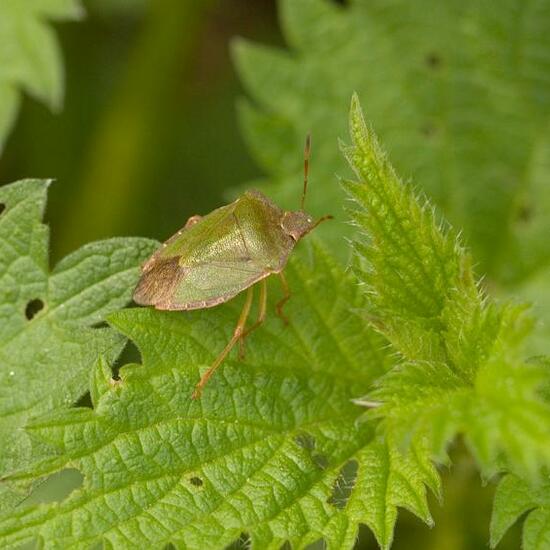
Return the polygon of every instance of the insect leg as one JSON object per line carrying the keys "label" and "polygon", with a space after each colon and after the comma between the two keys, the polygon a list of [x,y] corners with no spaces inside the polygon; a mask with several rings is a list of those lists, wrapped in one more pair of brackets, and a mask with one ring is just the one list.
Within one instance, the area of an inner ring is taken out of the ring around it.
{"label": "insect leg", "polygon": [[200,396],[204,387],[217,368],[219,367],[228,354],[241,337],[243,333],[250,310],[253,296],[253,287],[250,287],[247,292],[245,302],[231,339],[223,350],[206,372],[202,376],[195,389],[192,395],[192,399],[198,399]]}
{"label": "insect leg", "polygon": [[253,331],[261,325],[264,321],[266,316],[267,304],[267,288],[266,279],[262,279],[259,284],[260,288],[259,307],[258,316],[256,322],[242,334],[239,343],[240,348],[239,353],[240,359],[244,358],[244,342],[246,337]]}
{"label": "insect leg", "polygon": [[288,324],[289,320],[283,312],[283,308],[284,306],[291,296],[291,294],[288,283],[285,276],[282,270],[279,275],[282,287],[284,294],[283,298],[276,304],[276,312],[278,316],[282,319],[285,324]]}

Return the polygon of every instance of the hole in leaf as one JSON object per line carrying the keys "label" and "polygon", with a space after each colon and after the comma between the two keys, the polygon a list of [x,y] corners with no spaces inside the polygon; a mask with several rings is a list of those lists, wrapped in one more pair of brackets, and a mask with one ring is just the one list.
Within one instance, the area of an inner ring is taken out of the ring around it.
{"label": "hole in leaf", "polygon": [[349,0],[333,0],[334,2],[335,3],[341,6],[349,6]]}
{"label": "hole in leaf", "polygon": [[330,504],[339,509],[343,509],[346,505],[351,495],[356,480],[358,469],[358,462],[355,460],[349,460],[341,468],[338,476],[334,482],[332,494],[327,501]]}
{"label": "hole in leaf", "polygon": [[28,302],[25,309],[25,314],[26,318],[30,321],[34,318],[36,314],[44,308],[44,303],[41,299],[37,298]]}
{"label": "hole in leaf", "polygon": [[249,536],[245,533],[241,533],[240,537],[228,546],[227,546],[225,550],[249,550],[251,546],[251,541]]}
{"label": "hole in leaf", "polygon": [[75,402],[74,407],[80,407],[93,408],[93,406],[90,392],[88,392],[83,395]]}
{"label": "hole in leaf", "polygon": [[3,203],[0,203],[0,216],[3,213],[6,207],[7,206]]}
{"label": "hole in leaf", "polygon": [[194,476],[189,479],[190,482],[193,486],[200,487],[203,485],[203,480],[199,477]]}
{"label": "hole in leaf", "polygon": [[326,456],[321,454],[316,454],[312,456],[313,463],[314,462],[319,468],[324,469],[326,469],[329,463],[329,462]]}
{"label": "hole in leaf", "polygon": [[35,487],[28,497],[24,500],[26,505],[32,505],[56,502],[60,502],[67,498],[72,492],[83,485],[84,477],[79,470],[72,468],[68,468],[54,474],[45,479],[42,483]]}
{"label": "hole in leaf", "polygon": [[123,350],[115,362],[112,366],[112,376],[115,381],[120,379],[119,373],[122,366],[129,364],[138,364],[142,363],[141,355],[136,345],[132,341],[128,341],[125,346]]}
{"label": "hole in leaf", "polygon": [[427,66],[431,69],[435,70],[440,68],[442,64],[442,60],[440,56],[436,53],[435,52],[431,52],[426,55],[425,61]]}
{"label": "hole in leaf", "polygon": [[314,450],[316,442],[313,436],[305,432],[304,432],[297,435],[294,439],[297,445],[307,450]]}
{"label": "hole in leaf", "polygon": [[91,328],[109,328],[109,324],[105,321],[101,321],[91,325]]}

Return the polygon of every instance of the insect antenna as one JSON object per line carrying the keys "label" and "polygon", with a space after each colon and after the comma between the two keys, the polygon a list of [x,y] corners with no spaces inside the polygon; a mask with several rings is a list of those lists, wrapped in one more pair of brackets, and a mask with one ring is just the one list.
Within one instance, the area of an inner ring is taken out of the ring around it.
{"label": "insect antenna", "polygon": [[304,152],[304,181],[303,192],[301,202],[301,211],[304,211],[304,207],[306,194],[307,190],[309,169],[309,163],[311,151],[311,136],[309,132],[306,137],[305,147]]}

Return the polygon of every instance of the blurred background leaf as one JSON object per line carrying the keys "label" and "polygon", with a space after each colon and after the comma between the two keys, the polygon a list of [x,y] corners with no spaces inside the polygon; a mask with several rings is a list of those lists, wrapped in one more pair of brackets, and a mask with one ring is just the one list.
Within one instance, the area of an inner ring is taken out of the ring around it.
{"label": "blurred background leaf", "polygon": [[262,0],[250,4],[247,0],[195,2],[176,0],[126,0],[85,1],[86,17],[77,24],[59,24],[56,29],[61,42],[66,70],[66,97],[63,110],[54,116],[32,98],[24,97],[19,120],[0,159],[0,181],[6,182],[31,174],[57,178],[50,196],[48,218],[53,233],[52,254],[56,260],[85,242],[117,234],[141,234],[163,240],[180,228],[190,215],[207,212],[224,202],[226,190],[258,176],[259,172],[248,155],[240,135],[235,110],[235,99],[242,91],[229,57],[229,42],[236,34],[280,45],[274,1]]}
{"label": "blurred background leaf", "polygon": [[[550,1],[506,0],[497,4],[471,0],[423,1],[352,0],[346,3],[329,0],[280,0],[281,27],[290,50],[239,40],[234,50],[238,70],[252,98],[241,103],[240,115],[245,138],[257,161],[271,177],[264,189],[288,207],[293,202],[301,169],[299,154],[304,135],[311,129],[314,139],[310,209],[319,214],[329,210],[341,217],[342,193],[334,182],[333,173],[347,174],[333,143],[345,133],[345,114],[351,90],[357,91],[369,119],[400,174],[407,176],[430,197],[454,226],[462,230],[473,251],[478,273],[485,275],[495,291],[548,303],[550,296],[547,283],[543,291],[537,281],[550,275],[550,249],[547,244],[550,222]],[[550,337],[550,310],[539,307],[544,320],[530,344],[531,353],[548,352]],[[338,250],[339,236],[350,232],[342,223],[321,229]]]}
{"label": "blurred background leaf", "polygon": [[464,1],[354,0],[341,5],[330,0],[280,0],[282,30],[291,51],[243,41],[236,42],[235,57],[242,78],[253,99],[242,104],[241,115],[244,132],[258,162],[272,177],[272,188],[283,200],[299,174],[300,164],[296,153],[310,128],[316,141],[312,180],[320,180],[321,189],[310,198],[316,209],[335,208],[341,202],[339,189],[332,184],[332,172],[344,172],[334,144],[345,132],[343,124],[351,90],[357,90],[368,117],[400,173],[408,175],[433,199],[452,223],[465,231],[481,271],[500,281],[516,281],[525,277],[550,257],[548,247],[521,254],[515,245],[519,224],[530,222],[532,240],[541,240],[550,228],[544,211],[539,209],[539,193],[550,194],[549,187],[536,184],[536,179],[548,179],[547,144],[550,116],[550,3],[545,0],[507,0],[498,4]]}
{"label": "blurred background leaf", "polygon": [[0,153],[7,135],[13,126],[20,104],[20,94],[23,90],[38,100],[46,104],[54,111],[59,111],[63,98],[63,72],[58,42],[49,22],[78,18],[83,14],[79,0],[43,0],[39,2],[22,2],[18,0],[3,0],[0,5]]}

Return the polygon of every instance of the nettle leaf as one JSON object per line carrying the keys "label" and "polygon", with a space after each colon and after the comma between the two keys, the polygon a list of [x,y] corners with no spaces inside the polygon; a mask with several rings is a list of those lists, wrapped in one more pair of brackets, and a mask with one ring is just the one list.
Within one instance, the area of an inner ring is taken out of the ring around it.
{"label": "nettle leaf", "polygon": [[[137,281],[139,265],[156,246],[154,241],[136,238],[112,239],[87,245],[66,257],[50,273],[48,266],[48,229],[41,221],[46,202],[48,182],[41,180],[25,180],[0,188],[0,439],[0,476],[21,467],[32,457],[40,453],[41,447],[31,440],[22,428],[29,418],[48,411],[69,407],[87,391],[88,374],[100,353],[114,361],[126,341],[111,328],[92,328],[109,314],[126,304],[131,298],[132,285]],[[19,501],[26,490],[3,481],[0,485],[0,504],[5,505]]]}
{"label": "nettle leaf", "polygon": [[398,505],[405,507],[430,524],[425,485],[438,493],[439,479],[425,451],[419,444],[404,455],[374,431],[374,424],[358,421],[362,411],[351,399],[367,390],[373,380],[391,366],[383,338],[365,326],[361,313],[366,303],[354,280],[318,249],[302,247],[286,271],[294,295],[285,309],[291,323],[286,327],[274,314],[248,339],[244,362],[231,355],[206,387],[200,401],[190,399],[200,371],[206,368],[228,341],[243,297],[211,310],[182,313],[137,309],[125,310],[110,316],[110,323],[136,342],[144,364],[122,366],[119,380],[113,380],[107,361],[99,361],[92,382],[93,410],[77,408],[36,419],[28,428],[33,437],[57,451],[31,468],[14,476],[23,479],[75,467],[84,475],[83,486],[60,503],[27,507],[0,518],[0,536],[7,549],[37,537],[44,548],[87,548],[102,540],[107,548],[134,547],[162,548],[169,542],[182,549],[222,548],[246,532],[257,549],[279,548],[286,540],[298,549],[323,538],[330,549],[353,548],[360,522],[369,525],[384,549],[391,544]]}
{"label": "nettle leaf", "polygon": [[459,433],[463,434],[486,477],[508,467],[533,480],[550,460],[550,405],[540,394],[540,388],[548,384],[550,372],[545,364],[522,361],[519,346],[532,325],[521,306],[489,303],[476,283],[469,258],[453,231],[438,220],[432,207],[424,200],[416,198],[412,187],[402,183],[379,146],[375,134],[366,127],[356,95],[352,104],[350,123],[353,146],[342,148],[357,176],[357,181],[345,181],[343,186],[357,204],[352,215],[362,235],[356,242],[357,274],[370,298],[368,312],[371,322],[391,343],[401,360],[389,373],[381,378],[366,400],[381,403],[369,415],[383,418],[388,431],[402,441],[426,441],[438,459],[443,460],[448,443]]}
{"label": "nettle leaf", "polygon": [[[344,133],[349,94],[355,89],[367,108],[370,119],[400,173],[415,180],[455,226],[463,229],[480,270],[501,283],[519,283],[550,264],[547,236],[550,230],[548,171],[550,126],[550,2],[534,0],[526,7],[524,0],[510,0],[503,3],[425,0],[421,7],[407,0],[349,0],[343,4],[328,0],[279,0],[281,27],[290,50],[238,41],[233,51],[241,78],[254,101],[243,101],[240,118],[249,147],[269,177],[268,194],[290,207],[295,205],[301,166],[300,152],[306,132],[311,131],[314,143],[311,173],[310,211],[320,214],[330,211],[338,216],[343,196],[325,179],[333,173],[343,173],[344,166],[333,145]],[[320,228],[339,250],[339,238],[333,227]]]}
{"label": "nettle leaf", "polygon": [[[550,482],[547,469],[542,478],[535,483],[512,474],[504,475],[499,483],[495,494],[490,532],[491,536],[491,547],[496,547],[510,527],[519,520],[524,518],[522,548],[526,550],[542,550],[550,546]],[[544,357],[531,358],[530,362],[548,368],[550,367],[550,358]],[[548,383],[540,390],[547,400],[550,396],[550,386]]]}
{"label": "nettle leaf", "polygon": [[522,300],[528,301],[534,305],[533,311],[539,321],[535,330],[529,338],[529,352],[533,355],[546,354],[550,353],[550,284],[550,250],[547,237],[550,233],[550,195],[548,191],[550,178],[550,123],[541,138],[537,148],[533,151],[532,158],[528,171],[531,182],[529,187],[520,198],[521,215],[516,225],[515,237],[513,244],[514,250],[510,257],[514,260],[507,263],[511,271],[529,273],[526,277],[520,278],[516,276],[507,288],[508,294]]}
{"label": "nettle leaf", "polygon": [[20,103],[20,89],[24,90],[32,96],[45,103],[53,110],[59,110],[63,97],[63,75],[61,59],[58,44],[48,22],[79,18],[84,14],[79,0],[45,0],[35,1],[3,0],[0,4],[0,84],[0,153],[4,145],[4,141],[14,122]]}
{"label": "nettle leaf", "polygon": [[531,485],[524,480],[510,474],[502,478],[497,488],[491,522],[491,547],[496,547],[508,529],[522,516],[527,513],[524,523],[522,542],[522,550],[543,550],[550,547],[550,482],[547,475],[543,484]]}

